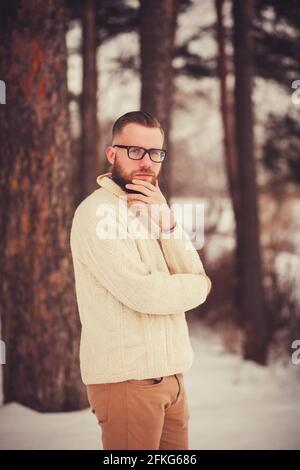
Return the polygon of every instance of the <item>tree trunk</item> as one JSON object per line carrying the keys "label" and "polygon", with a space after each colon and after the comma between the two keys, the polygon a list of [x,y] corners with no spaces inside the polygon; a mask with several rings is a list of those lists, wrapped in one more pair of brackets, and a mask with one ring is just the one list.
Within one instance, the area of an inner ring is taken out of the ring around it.
{"label": "tree trunk", "polygon": [[140,0],[140,36],[141,58],[141,109],[154,115],[161,123],[166,133],[164,145],[168,150],[168,154],[163,164],[160,179],[160,188],[168,201],[171,194],[171,175],[172,161],[169,135],[171,122],[171,115],[173,96],[173,74],[172,63],[174,51],[174,40],[176,27],[178,8],[178,0]]}
{"label": "tree trunk", "polygon": [[235,73],[236,136],[238,157],[241,201],[241,232],[240,236],[241,248],[240,252],[241,260],[241,306],[246,335],[244,354],[245,358],[254,360],[262,364],[266,362],[267,346],[267,326],[262,281],[261,262],[259,240],[259,223],[257,205],[257,195],[253,141],[252,89],[252,59],[253,55],[251,25],[251,18],[253,18],[253,9],[252,0],[246,0],[242,2],[234,0],[233,5],[234,29],[234,51]]}
{"label": "tree trunk", "polygon": [[83,198],[97,188],[96,179],[100,172],[99,139],[99,131],[97,115],[97,70],[96,49],[95,0],[86,0],[82,5],[82,31],[83,77],[82,104],[82,139],[81,172],[83,184]]}
{"label": "tree trunk", "polygon": [[15,401],[40,411],[56,411],[80,409],[87,406],[85,390],[80,378],[78,353],[80,326],[75,297],[72,261],[69,240],[70,227],[74,209],[73,194],[71,183],[73,164],[70,148],[67,95],[64,2],[25,0],[18,0],[0,7],[0,73],[7,85],[7,104],[1,107],[1,165],[0,180],[1,200],[0,204],[1,228],[0,262],[2,270],[0,303],[1,307],[2,337],[6,345],[6,363],[3,367],[4,379],[4,402]]}
{"label": "tree trunk", "polygon": [[227,174],[227,180],[229,193],[231,198],[235,222],[235,238],[236,242],[234,280],[234,298],[236,306],[237,317],[236,320],[241,323],[240,310],[241,303],[240,292],[241,266],[240,265],[242,258],[240,254],[241,246],[240,236],[241,232],[240,198],[239,185],[238,166],[236,146],[234,104],[233,91],[229,88],[227,79],[228,75],[228,58],[226,52],[226,39],[223,10],[224,8],[224,0],[215,0],[215,6],[217,19],[216,28],[218,48],[218,72],[220,83],[220,90],[221,112],[223,125],[224,141],[225,166]]}
{"label": "tree trunk", "polygon": [[232,94],[228,87],[227,80],[228,71],[227,66],[227,62],[225,42],[225,30],[223,18],[223,10],[224,0],[215,0],[217,16],[217,31],[218,53],[218,70],[220,82],[221,111],[224,131],[224,144],[226,163],[226,167],[229,192],[231,196],[235,218],[237,221],[239,212],[238,209],[239,202],[238,183],[238,168],[236,151],[235,136],[234,104]]}

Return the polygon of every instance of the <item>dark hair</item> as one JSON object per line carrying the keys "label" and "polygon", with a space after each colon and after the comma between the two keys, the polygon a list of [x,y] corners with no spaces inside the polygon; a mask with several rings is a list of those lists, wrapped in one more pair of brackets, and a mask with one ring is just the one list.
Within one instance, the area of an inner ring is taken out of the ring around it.
{"label": "dark hair", "polygon": [[141,125],[146,127],[153,128],[159,128],[164,138],[164,130],[161,125],[159,121],[153,116],[149,113],[144,111],[133,111],[125,114],[119,117],[115,122],[112,129],[112,138],[114,138],[116,134],[120,133],[124,127],[128,124],[133,123]]}

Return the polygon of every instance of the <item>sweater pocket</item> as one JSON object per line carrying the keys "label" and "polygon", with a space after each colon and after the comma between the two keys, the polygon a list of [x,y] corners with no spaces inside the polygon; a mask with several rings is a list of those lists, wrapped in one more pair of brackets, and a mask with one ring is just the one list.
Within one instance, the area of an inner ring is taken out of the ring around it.
{"label": "sweater pocket", "polygon": [[191,347],[188,327],[185,315],[185,313],[174,315],[169,317],[169,334],[170,350],[170,354],[174,355],[173,360],[185,362],[189,360],[191,353]]}
{"label": "sweater pocket", "polygon": [[126,371],[144,368],[147,363],[147,349],[145,329],[145,322],[147,319],[144,315],[132,310],[128,309],[123,305],[123,326],[122,330],[123,334],[123,352],[124,366]]}

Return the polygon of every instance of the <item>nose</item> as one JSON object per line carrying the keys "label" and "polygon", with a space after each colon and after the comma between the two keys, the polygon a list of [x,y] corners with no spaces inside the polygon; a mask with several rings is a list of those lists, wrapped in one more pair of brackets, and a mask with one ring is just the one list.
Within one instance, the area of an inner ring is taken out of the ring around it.
{"label": "nose", "polygon": [[149,153],[146,153],[143,158],[143,159],[139,161],[140,163],[140,168],[151,168],[152,166],[152,161],[151,161]]}

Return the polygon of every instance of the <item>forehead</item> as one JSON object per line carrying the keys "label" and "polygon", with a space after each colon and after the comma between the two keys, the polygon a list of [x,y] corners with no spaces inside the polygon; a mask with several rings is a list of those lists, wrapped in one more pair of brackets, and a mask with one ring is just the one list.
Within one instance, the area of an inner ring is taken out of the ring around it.
{"label": "forehead", "polygon": [[163,137],[159,128],[150,128],[137,124],[133,123],[129,123],[121,131],[118,136],[118,143],[124,145],[134,145],[149,148],[161,148],[163,144]]}

